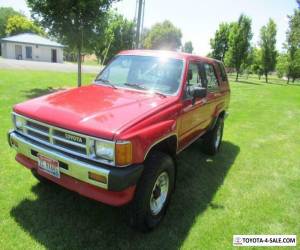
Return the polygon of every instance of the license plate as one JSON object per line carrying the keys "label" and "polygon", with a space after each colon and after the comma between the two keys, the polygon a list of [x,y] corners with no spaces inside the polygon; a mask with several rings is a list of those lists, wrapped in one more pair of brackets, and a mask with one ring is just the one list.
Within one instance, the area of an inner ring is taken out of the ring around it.
{"label": "license plate", "polygon": [[49,174],[57,178],[60,178],[59,163],[57,160],[51,159],[45,156],[38,154],[38,166],[40,170]]}

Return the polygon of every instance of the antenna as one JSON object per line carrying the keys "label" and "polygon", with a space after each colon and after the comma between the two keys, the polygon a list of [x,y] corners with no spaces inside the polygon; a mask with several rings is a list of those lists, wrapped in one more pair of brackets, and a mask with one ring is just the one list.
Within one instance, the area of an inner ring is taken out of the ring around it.
{"label": "antenna", "polygon": [[144,20],[145,2],[145,0],[137,0],[136,4],[135,17],[136,27],[136,31],[135,48],[137,49],[141,47],[141,36],[143,28]]}

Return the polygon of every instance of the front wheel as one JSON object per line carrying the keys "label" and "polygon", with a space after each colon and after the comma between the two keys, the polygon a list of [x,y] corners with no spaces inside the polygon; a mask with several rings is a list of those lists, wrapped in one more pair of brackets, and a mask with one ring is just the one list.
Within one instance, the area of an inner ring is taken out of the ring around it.
{"label": "front wheel", "polygon": [[146,161],[144,165],[144,171],[139,181],[134,199],[128,208],[129,210],[130,225],[134,228],[140,231],[149,231],[158,225],[162,220],[166,212],[174,186],[175,176],[174,163],[172,158],[167,154],[160,152],[153,152]]}

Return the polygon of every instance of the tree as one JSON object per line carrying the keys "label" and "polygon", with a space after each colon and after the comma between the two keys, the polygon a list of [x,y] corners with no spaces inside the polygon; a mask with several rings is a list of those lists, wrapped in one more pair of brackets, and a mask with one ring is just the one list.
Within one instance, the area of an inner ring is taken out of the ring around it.
{"label": "tree", "polygon": [[16,15],[9,17],[7,23],[5,31],[6,35],[8,35],[10,36],[22,33],[28,32],[37,34],[41,35],[45,35],[45,33],[42,28],[35,24],[24,16]]}
{"label": "tree", "polygon": [[27,0],[28,5],[30,8],[32,13],[32,17],[40,23],[44,27],[48,29],[50,34],[55,37],[60,37],[62,41],[66,43],[71,49],[77,49],[78,73],[78,86],[81,86],[81,55],[83,48],[87,48],[91,45],[91,40],[95,26],[108,10],[111,5],[115,0],[90,0],[88,1],[82,0],[64,1],[58,0]]}
{"label": "tree", "polygon": [[0,38],[6,36],[5,30],[7,25],[7,21],[9,18],[9,17],[18,15],[21,16],[21,14],[13,9],[9,7],[1,7],[0,10]]}
{"label": "tree", "polygon": [[210,54],[210,56],[214,58],[219,60],[224,61],[225,55],[228,49],[229,44],[229,40],[230,30],[233,25],[234,24],[225,23],[221,23],[219,26],[218,30],[215,33],[214,38],[210,39],[210,45],[212,50]]}
{"label": "tree", "polygon": [[289,58],[287,53],[281,53],[283,54],[279,54],[277,58],[276,69],[277,74],[279,78],[283,78],[282,77],[287,75],[288,72]]}
{"label": "tree", "polygon": [[181,39],[182,35],[181,30],[175,27],[170,21],[167,20],[162,23],[158,23],[151,27],[145,38],[143,46],[148,49],[159,49],[172,50],[176,50],[180,48],[181,44]]}
{"label": "tree", "polygon": [[262,60],[261,60],[263,72],[265,76],[265,81],[268,82],[268,74],[275,69],[277,53],[276,48],[276,36],[277,30],[275,22],[271,19],[270,18],[268,24],[262,27],[260,31],[260,39],[259,44],[261,48],[261,52]]}
{"label": "tree", "polygon": [[94,36],[92,48],[92,52],[96,55],[99,61],[103,64],[107,63],[108,60],[115,54],[121,50],[132,49],[134,41],[134,29],[135,27],[133,22],[128,20],[121,15],[112,11],[107,14],[107,16],[104,20],[97,25]]}
{"label": "tree", "polygon": [[236,71],[236,81],[238,81],[238,77],[240,72],[241,65],[247,60],[247,55],[249,52],[250,46],[250,42],[252,38],[251,25],[251,19],[248,17],[242,14],[239,18],[238,22],[237,23],[233,23],[231,29],[230,28],[229,43],[229,48],[225,56],[225,63],[227,66],[234,67]]}
{"label": "tree", "polygon": [[187,43],[186,41],[183,47],[183,52],[189,53],[193,53],[193,51],[194,49],[191,41],[187,41]]}
{"label": "tree", "polygon": [[259,80],[260,80],[262,75],[263,75],[262,60],[262,53],[261,49],[257,48],[253,48],[253,55],[252,70],[254,73],[258,75]]}
{"label": "tree", "polygon": [[290,80],[291,77],[294,82],[296,80],[295,79],[300,77],[300,10],[295,10],[293,15],[292,16],[288,16],[289,20],[289,28],[287,32],[287,42],[285,45],[285,49],[287,50],[288,58],[288,67],[287,72],[288,84]]}

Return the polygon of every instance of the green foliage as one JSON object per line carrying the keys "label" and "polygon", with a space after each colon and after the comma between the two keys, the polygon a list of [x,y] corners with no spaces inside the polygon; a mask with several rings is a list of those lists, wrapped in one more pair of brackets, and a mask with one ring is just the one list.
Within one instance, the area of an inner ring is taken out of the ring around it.
{"label": "green foliage", "polygon": [[277,58],[276,69],[277,74],[279,78],[283,78],[282,77],[287,75],[289,63],[289,59],[288,54],[284,53],[280,54],[279,54]]}
{"label": "green foliage", "polygon": [[77,50],[78,56],[78,86],[81,86],[81,55],[82,48],[88,49],[91,44],[91,38],[93,38],[93,33],[96,28],[95,25],[100,22],[111,5],[116,0],[88,0],[90,1],[82,0],[65,1],[59,0],[26,0],[31,10],[33,18],[39,22],[45,28],[49,29],[49,33],[55,37],[60,37],[63,43],[67,44],[71,48]]}
{"label": "green foliage", "polygon": [[238,81],[238,77],[241,67],[242,64],[247,60],[247,56],[251,47],[250,46],[250,42],[252,38],[251,25],[251,19],[245,15],[241,15],[237,23],[233,23],[231,29],[230,27],[229,42],[229,48],[225,56],[225,61],[226,65],[230,67],[234,67],[237,73],[236,78],[237,82]]}
{"label": "green foliage", "polygon": [[7,25],[7,21],[9,18],[9,17],[18,15],[21,16],[21,14],[13,9],[14,8],[8,7],[0,7],[0,38],[6,36],[5,30]]}
{"label": "green foliage", "polygon": [[218,30],[215,33],[214,38],[210,39],[210,44],[212,51],[210,55],[214,58],[219,60],[224,61],[225,55],[228,49],[229,44],[229,40],[230,30],[233,25],[234,24],[225,23],[221,23],[219,26]]}
{"label": "green foliage", "polygon": [[251,65],[253,73],[257,74],[259,78],[260,80],[260,78],[263,74],[262,61],[262,50],[259,48],[255,48],[257,47],[253,48],[253,56],[252,67]]}
{"label": "green foliage", "polygon": [[98,60],[103,64],[106,64],[108,60],[112,58],[115,54],[122,50],[131,49],[133,48],[134,36],[134,23],[128,20],[121,15],[113,11],[108,13],[104,19],[98,24],[94,34],[91,48],[93,53],[97,56]]}
{"label": "green foliage", "polygon": [[151,27],[144,40],[144,42],[143,46],[148,49],[159,49],[172,50],[176,50],[180,48],[181,44],[181,40],[182,34],[180,29],[175,27],[170,21],[167,20],[162,23],[158,23]]}
{"label": "green foliage", "polygon": [[41,27],[34,23],[30,20],[24,16],[16,15],[15,15],[8,18],[6,27],[5,32],[7,36],[10,36],[26,32],[33,33],[41,35],[45,35],[45,33]]}
{"label": "green foliage", "polygon": [[268,74],[275,69],[277,53],[276,48],[276,36],[277,30],[275,22],[271,19],[269,19],[269,21],[267,25],[262,27],[260,31],[260,39],[259,44],[261,48],[261,52],[262,60],[261,58],[262,67],[265,77],[267,83],[268,81]]}
{"label": "green foliage", "polygon": [[183,47],[183,52],[189,53],[193,53],[193,51],[194,49],[191,41],[187,41],[187,43],[186,41]]}
{"label": "green foliage", "polygon": [[288,78],[288,83],[290,78],[294,81],[295,79],[300,77],[300,10],[294,10],[294,15],[290,16],[288,16],[289,20],[289,28],[287,34],[287,42],[286,46],[288,57],[288,68],[286,74]]}

